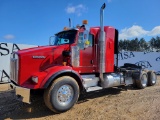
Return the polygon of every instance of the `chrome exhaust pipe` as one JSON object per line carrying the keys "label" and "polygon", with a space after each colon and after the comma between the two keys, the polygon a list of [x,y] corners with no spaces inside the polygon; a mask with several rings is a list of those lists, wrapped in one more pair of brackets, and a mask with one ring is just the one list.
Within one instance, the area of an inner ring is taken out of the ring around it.
{"label": "chrome exhaust pipe", "polygon": [[104,10],[106,6],[106,4],[104,3],[101,8],[100,11],[100,30],[99,45],[100,54],[99,61],[99,66],[100,78],[103,82],[103,73],[105,73],[105,38],[104,25],[103,20],[104,22]]}
{"label": "chrome exhaust pipe", "polygon": [[101,7],[100,12],[100,25],[101,31],[105,31],[104,30],[103,26],[104,27],[103,23],[104,24],[103,20],[104,22],[104,16],[103,18],[104,14],[104,10],[106,6],[105,2]]}

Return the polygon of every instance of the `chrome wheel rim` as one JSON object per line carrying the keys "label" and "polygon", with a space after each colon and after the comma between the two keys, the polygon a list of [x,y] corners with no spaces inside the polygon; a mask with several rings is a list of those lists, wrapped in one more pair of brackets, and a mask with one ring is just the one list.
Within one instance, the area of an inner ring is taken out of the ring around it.
{"label": "chrome wheel rim", "polygon": [[156,75],[154,72],[152,78],[152,83],[155,84],[156,82],[156,78],[157,80]]}
{"label": "chrome wheel rim", "polygon": [[147,84],[147,75],[143,74],[142,77],[141,81],[143,86],[146,86]]}
{"label": "chrome wheel rim", "polygon": [[57,92],[57,100],[60,104],[64,106],[68,104],[72,101],[74,95],[73,88],[69,85],[64,85],[60,87]]}

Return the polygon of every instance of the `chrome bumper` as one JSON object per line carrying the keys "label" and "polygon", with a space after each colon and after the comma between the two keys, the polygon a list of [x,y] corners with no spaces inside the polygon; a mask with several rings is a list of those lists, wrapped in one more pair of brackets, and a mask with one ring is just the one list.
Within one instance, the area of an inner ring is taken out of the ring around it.
{"label": "chrome bumper", "polygon": [[21,87],[18,86],[11,82],[10,84],[10,88],[16,91],[15,92],[15,93],[17,97],[17,99],[23,102],[30,104],[30,89],[25,88]]}

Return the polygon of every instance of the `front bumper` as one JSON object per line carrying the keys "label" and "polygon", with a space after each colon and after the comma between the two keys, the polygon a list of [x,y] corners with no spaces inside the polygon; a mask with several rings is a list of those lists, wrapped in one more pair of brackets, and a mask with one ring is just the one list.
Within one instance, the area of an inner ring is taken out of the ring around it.
{"label": "front bumper", "polygon": [[21,87],[18,86],[11,82],[10,85],[10,89],[16,90],[15,91],[15,93],[17,97],[17,99],[23,102],[30,104],[30,89],[25,88]]}

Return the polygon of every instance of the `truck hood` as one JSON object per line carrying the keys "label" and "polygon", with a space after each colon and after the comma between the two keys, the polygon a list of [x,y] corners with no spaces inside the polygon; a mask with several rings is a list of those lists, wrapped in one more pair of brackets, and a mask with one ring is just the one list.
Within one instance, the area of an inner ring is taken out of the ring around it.
{"label": "truck hood", "polygon": [[63,59],[62,52],[67,49],[69,49],[69,45],[67,44],[63,44],[65,45],[53,46],[43,46],[37,47],[21,50],[20,49],[17,53],[19,57],[18,56],[19,65],[19,72],[20,74],[19,74],[20,84],[22,84],[27,81],[31,81],[30,80],[32,76],[32,75],[38,72],[42,72],[51,67],[56,66],[62,66]]}
{"label": "truck hood", "polygon": [[60,46],[37,46],[39,47],[35,47],[26,49],[19,50],[17,53],[20,55],[26,54],[29,53],[27,54],[32,53],[33,53],[37,52],[42,51],[44,52],[49,50],[49,51],[53,49],[53,50],[59,47]]}

